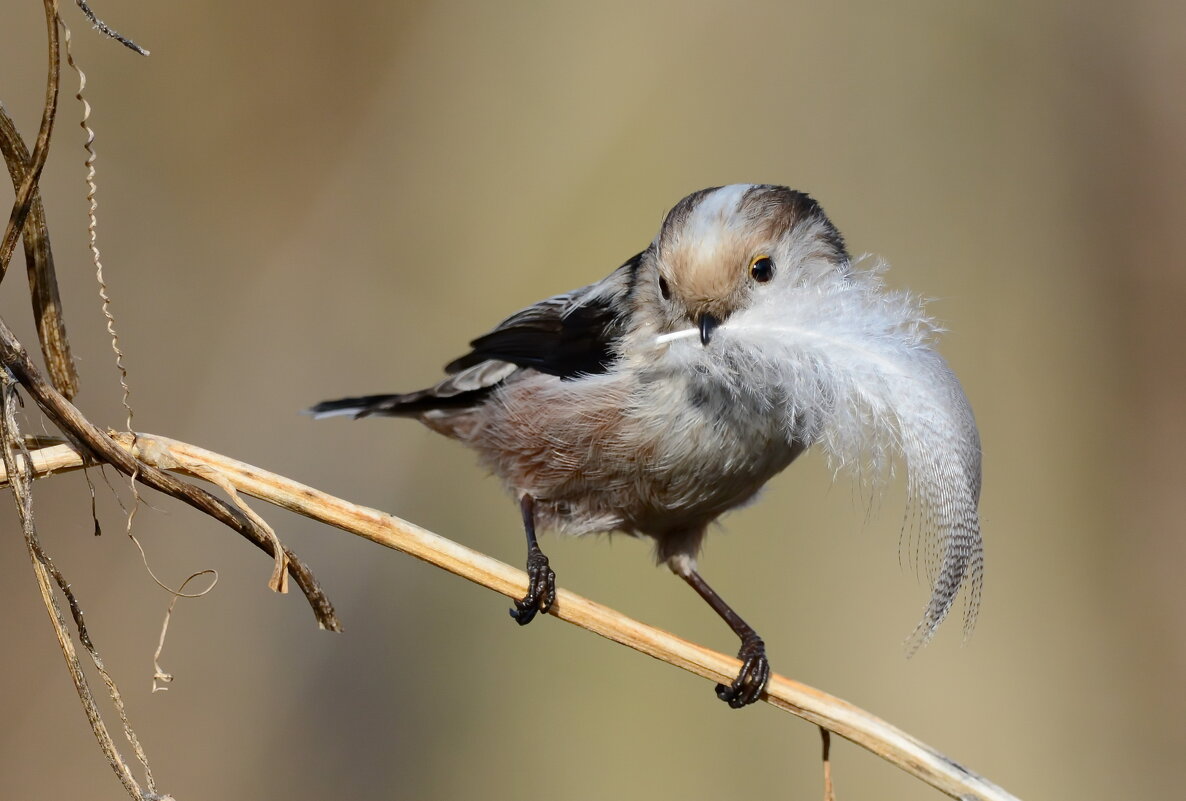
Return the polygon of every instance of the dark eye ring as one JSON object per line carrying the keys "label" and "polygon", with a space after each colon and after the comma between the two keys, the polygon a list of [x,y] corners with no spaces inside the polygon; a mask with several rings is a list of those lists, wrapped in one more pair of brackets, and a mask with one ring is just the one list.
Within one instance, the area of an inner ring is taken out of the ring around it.
{"label": "dark eye ring", "polygon": [[763,255],[755,257],[751,262],[749,270],[751,277],[756,281],[762,283],[770,282],[774,275],[774,264],[771,258]]}
{"label": "dark eye ring", "polygon": [[670,300],[670,290],[666,279],[660,275],[658,279],[658,285],[661,296],[665,300]]}

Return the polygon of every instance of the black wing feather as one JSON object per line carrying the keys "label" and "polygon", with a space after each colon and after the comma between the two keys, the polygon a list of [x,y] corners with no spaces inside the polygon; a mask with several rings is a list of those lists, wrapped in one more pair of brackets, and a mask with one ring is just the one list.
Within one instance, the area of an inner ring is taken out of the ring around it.
{"label": "black wing feather", "polygon": [[615,358],[615,344],[624,332],[628,315],[628,300],[634,286],[642,254],[637,255],[600,283],[547,299],[514,314],[489,333],[470,342],[473,350],[445,367],[449,376],[434,386],[411,393],[357,397],[323,402],[307,410],[315,416],[416,416],[432,411],[471,408],[479,404],[509,377],[524,367],[565,379],[606,372]]}
{"label": "black wing feather", "polygon": [[615,358],[614,345],[622,333],[625,314],[622,302],[631,287],[642,254],[638,254],[618,270],[624,280],[617,286],[607,284],[611,291],[601,291],[601,284],[544,300],[509,317],[490,332],[470,342],[472,351],[448,364],[445,369],[450,375],[487,361],[501,361],[567,379],[606,372]]}

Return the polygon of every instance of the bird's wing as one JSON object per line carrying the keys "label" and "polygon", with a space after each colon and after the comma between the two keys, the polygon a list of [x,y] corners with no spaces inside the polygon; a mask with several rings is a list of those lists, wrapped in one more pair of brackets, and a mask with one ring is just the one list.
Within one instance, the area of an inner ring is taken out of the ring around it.
{"label": "bird's wing", "polygon": [[637,255],[600,282],[538,302],[509,317],[490,332],[471,342],[472,351],[445,366],[449,376],[432,387],[411,393],[367,396],[322,402],[308,411],[316,417],[343,415],[358,417],[373,415],[394,416],[416,416],[430,411],[469,408],[479,403],[508,377],[525,368],[567,379],[606,371],[615,358],[614,345],[625,329],[628,315],[628,301],[642,255]]}
{"label": "bird's wing", "polygon": [[505,320],[488,333],[470,342],[472,351],[447,365],[446,371],[459,377],[474,367],[490,361],[509,363],[566,379],[605,372],[615,358],[614,345],[623,333],[628,315],[627,302],[641,258],[639,254],[599,282],[577,290],[548,298],[518,312]]}

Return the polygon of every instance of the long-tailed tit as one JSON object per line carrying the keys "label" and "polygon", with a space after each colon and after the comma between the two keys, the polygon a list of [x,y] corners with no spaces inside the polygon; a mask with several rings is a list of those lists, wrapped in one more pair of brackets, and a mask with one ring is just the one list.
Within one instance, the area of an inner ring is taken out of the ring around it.
{"label": "long-tailed tit", "polygon": [[824,449],[835,466],[850,468],[859,478],[885,473],[895,455],[907,466],[910,502],[932,583],[932,595],[909,641],[912,650],[930,639],[963,586],[969,587],[964,626],[971,628],[978,607],[983,561],[977,509],[981,482],[980,444],[974,418],[958,380],[930,344],[936,330],[918,298],[883,287],[879,269],[854,265],[841,236],[815,200],[800,192],[772,185],[734,185],[697,191],[674,206],[651,245],[601,281],[530,305],[471,343],[472,351],[446,366],[447,379],[419,392],[326,401],[309,410],[317,416],[410,416],[471,448],[519,499],[527,539],[529,590],[510,613],[522,625],[551,608],[556,578],[536,540],[536,526],[573,534],[618,531],[653,539],[657,559],[690,584],[741,638],[739,676],[716,694],[735,708],[757,701],[770,675],[763,641],[698,574],[696,557],[709,525],[722,514],[751,500],[766,482],[812,445]]}

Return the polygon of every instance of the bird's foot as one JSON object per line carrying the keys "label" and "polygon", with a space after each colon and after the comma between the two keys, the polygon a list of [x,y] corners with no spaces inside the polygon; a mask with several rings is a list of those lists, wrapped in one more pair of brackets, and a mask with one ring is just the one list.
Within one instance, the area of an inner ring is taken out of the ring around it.
{"label": "bird's foot", "polygon": [[556,592],[555,573],[550,567],[548,558],[537,546],[529,551],[526,569],[529,579],[528,592],[522,599],[515,601],[515,608],[508,611],[520,626],[530,623],[538,612],[547,613],[555,602]]}
{"label": "bird's foot", "polygon": [[737,656],[743,663],[738,675],[731,685],[717,684],[716,689],[717,697],[728,703],[731,708],[738,709],[753,703],[759,699],[767,684],[770,676],[770,668],[765,651],[764,642],[755,633],[742,638],[742,644]]}

